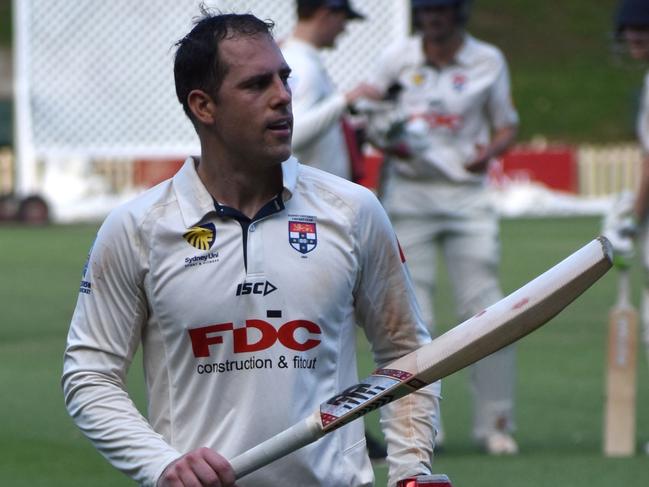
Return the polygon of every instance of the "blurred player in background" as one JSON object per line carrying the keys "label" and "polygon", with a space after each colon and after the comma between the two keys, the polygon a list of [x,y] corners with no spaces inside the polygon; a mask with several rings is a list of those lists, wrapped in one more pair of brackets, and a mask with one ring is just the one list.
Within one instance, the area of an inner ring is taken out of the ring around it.
{"label": "blurred player in background", "polygon": [[[363,15],[354,9],[347,0],[296,0],[297,22],[292,35],[281,43],[282,52],[292,71],[289,83],[293,97],[294,130],[293,135],[293,153],[299,161],[347,179],[354,179],[354,141],[347,138],[345,132],[350,135],[351,126],[345,127],[345,116],[348,112],[348,107],[360,98],[380,98],[380,92],[370,85],[362,84],[346,93],[337,90],[329,76],[320,53],[322,49],[333,48],[336,40],[343,32],[348,21],[365,19]],[[371,459],[383,459],[387,455],[385,445],[368,432],[366,436],[369,454]]]}
{"label": "blurred player in background", "polygon": [[[628,204],[624,204],[624,198],[620,198],[618,208],[614,209],[615,221],[609,224],[613,243],[620,256],[632,255],[633,244],[628,241],[637,237],[640,242],[643,266],[645,275],[642,306],[643,340],[649,358],[649,227],[648,223],[649,211],[649,72],[646,73],[637,122],[637,133],[641,146],[643,156],[642,161],[641,177],[636,195]],[[649,0],[622,0],[619,4],[616,17],[616,34],[619,40],[625,44],[631,57],[645,63],[649,62]],[[645,452],[649,455],[649,442],[645,446]]]}
{"label": "blurred player in background", "polygon": [[297,23],[292,35],[281,43],[282,52],[292,71],[290,85],[293,95],[293,109],[295,120],[293,140],[293,151],[298,160],[346,179],[352,179],[352,167],[350,159],[350,150],[355,148],[347,146],[343,126],[343,118],[348,111],[348,107],[360,98],[375,98],[380,95],[375,88],[366,84],[361,84],[350,91],[345,93],[337,89],[328,74],[319,50],[333,47],[338,36],[343,33],[348,20],[360,20],[365,17],[355,10],[347,0],[296,0],[297,14]]}
{"label": "blurred player in background", "polygon": [[[375,83],[395,101],[381,145],[387,156],[385,186],[382,190],[383,200],[410,265],[418,300],[424,311],[425,319],[433,326],[433,294],[435,283],[437,250],[441,250],[449,274],[460,320],[467,319],[502,297],[498,276],[500,254],[498,220],[485,188],[487,167],[492,159],[501,155],[515,141],[519,117],[512,103],[508,66],[500,50],[469,35],[464,29],[469,13],[469,0],[411,0],[415,35],[403,42],[390,47],[382,58]],[[512,435],[514,402],[515,360],[514,349],[510,347],[482,360],[472,368],[471,376],[474,399],[474,438],[491,454],[515,454],[519,448]]]}
{"label": "blurred player in background", "polygon": [[[62,381],[67,409],[82,431],[114,466],[145,486],[234,486],[234,473],[228,460],[308,416],[323,401],[356,382],[356,323],[364,329],[378,364],[384,365],[430,341],[394,233],[384,209],[370,191],[331,174],[300,164],[291,154],[292,119],[289,68],[266,23],[251,15],[205,15],[177,45],[174,70],[178,98],[197,131],[202,155],[189,158],[176,175],[111,213],[101,227],[88,259],[68,337]],[[235,482],[239,487],[316,486],[372,486],[373,472],[366,450],[362,422],[355,422]],[[388,445],[389,485],[407,476],[430,473],[440,383],[381,408],[382,426]],[[141,343],[148,401],[147,419],[140,415],[126,388],[127,371]]]}

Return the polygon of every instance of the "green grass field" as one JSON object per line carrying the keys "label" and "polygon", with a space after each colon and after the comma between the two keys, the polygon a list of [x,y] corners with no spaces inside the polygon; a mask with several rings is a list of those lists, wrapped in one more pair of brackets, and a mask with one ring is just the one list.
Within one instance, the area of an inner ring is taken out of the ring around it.
{"label": "green grass field", "polygon": [[[615,297],[615,276],[611,272],[551,323],[523,340],[518,347],[517,424],[521,454],[512,458],[492,458],[482,455],[470,440],[470,408],[466,372],[457,373],[444,382],[444,417],[448,437],[446,450],[435,459],[435,471],[447,473],[458,487],[528,487],[558,485],[573,487],[646,486],[649,481],[649,457],[640,454],[630,459],[605,459],[600,455],[605,341],[608,310]],[[0,226],[0,383],[4,386],[1,404],[0,486],[125,486],[133,484],[107,464],[78,432],[64,410],[59,381],[64,343],[85,256],[93,239],[96,225],[37,228]],[[503,222],[503,287],[506,292],[513,291],[594,237],[600,228],[596,218],[507,220]],[[638,444],[649,439],[649,380],[644,352],[639,353]],[[442,329],[455,324],[450,298],[443,278],[438,302],[439,322]],[[130,378],[132,392],[140,406],[143,402],[141,370],[135,366]],[[361,340],[362,374],[371,369],[365,345]],[[636,303],[639,292],[640,275],[636,267],[633,274]],[[385,469],[378,467],[377,486],[385,485]],[[367,420],[371,428],[377,428],[376,413]]]}
{"label": "green grass field", "polygon": [[647,68],[646,64],[632,62],[622,54],[613,39],[614,21],[618,0],[573,0],[562,2],[527,0],[474,1],[468,30],[478,37],[493,43],[502,49],[509,62],[514,100],[519,111],[521,121],[519,141],[527,141],[539,134],[554,142],[593,143],[617,142],[634,139],[634,119],[644,72]]}

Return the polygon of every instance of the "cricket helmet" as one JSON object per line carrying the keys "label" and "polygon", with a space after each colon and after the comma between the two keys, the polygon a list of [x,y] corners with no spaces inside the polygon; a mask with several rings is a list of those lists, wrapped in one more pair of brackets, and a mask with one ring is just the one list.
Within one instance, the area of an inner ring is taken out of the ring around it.
{"label": "cricket helmet", "polygon": [[646,0],[621,0],[618,6],[616,18],[616,31],[619,35],[626,27],[649,27],[649,2]]}

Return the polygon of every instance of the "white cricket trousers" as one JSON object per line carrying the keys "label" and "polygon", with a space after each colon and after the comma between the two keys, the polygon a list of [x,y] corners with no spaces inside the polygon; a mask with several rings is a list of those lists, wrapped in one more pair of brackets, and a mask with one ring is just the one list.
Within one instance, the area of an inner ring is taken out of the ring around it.
{"label": "white cricket trousers", "polygon": [[[387,183],[384,194],[384,202],[405,255],[423,316],[429,324],[432,335],[436,335],[433,303],[436,280],[438,254],[444,259],[453,292],[458,323],[462,322],[502,298],[498,275],[500,258],[500,248],[498,220],[485,189],[477,185],[465,185],[406,179],[394,175]],[[495,430],[511,432],[514,428],[515,348],[510,346],[472,365],[470,372],[473,407],[473,437],[480,442]]]}

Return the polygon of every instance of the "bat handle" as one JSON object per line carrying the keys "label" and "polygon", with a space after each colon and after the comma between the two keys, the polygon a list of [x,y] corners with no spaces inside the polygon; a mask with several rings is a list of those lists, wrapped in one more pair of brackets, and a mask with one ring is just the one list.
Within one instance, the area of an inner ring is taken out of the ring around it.
{"label": "bat handle", "polygon": [[315,441],[324,435],[319,418],[319,414],[315,413],[308,417],[247,451],[231,459],[230,462],[238,479],[294,451]]}

